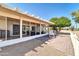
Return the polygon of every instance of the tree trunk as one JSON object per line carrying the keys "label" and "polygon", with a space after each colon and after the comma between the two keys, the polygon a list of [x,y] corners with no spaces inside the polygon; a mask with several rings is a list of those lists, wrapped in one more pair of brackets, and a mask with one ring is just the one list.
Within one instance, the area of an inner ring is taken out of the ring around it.
{"label": "tree trunk", "polygon": [[76,31],[77,29],[77,22],[75,22],[76,26]]}

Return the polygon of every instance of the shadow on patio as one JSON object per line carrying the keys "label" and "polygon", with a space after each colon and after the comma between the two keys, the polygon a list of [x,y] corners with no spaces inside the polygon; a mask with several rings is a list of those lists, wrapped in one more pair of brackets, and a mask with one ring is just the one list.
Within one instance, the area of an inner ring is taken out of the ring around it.
{"label": "shadow on patio", "polygon": [[18,53],[22,53],[18,55],[23,55],[25,51],[25,53],[26,53],[30,51],[31,50],[35,51],[36,52],[38,51],[34,49],[39,46],[40,47],[44,47],[40,45],[44,44],[48,44],[44,42],[48,41],[49,37],[48,39],[48,36],[43,36],[45,37],[42,37],[31,40],[24,42],[13,45],[7,47],[1,48],[3,49],[0,53],[0,55],[17,55]]}

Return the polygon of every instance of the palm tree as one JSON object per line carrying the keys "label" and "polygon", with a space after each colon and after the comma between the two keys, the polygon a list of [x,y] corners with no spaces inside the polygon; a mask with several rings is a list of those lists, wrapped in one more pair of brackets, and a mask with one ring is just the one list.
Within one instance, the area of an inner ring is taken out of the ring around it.
{"label": "palm tree", "polygon": [[77,25],[79,22],[79,10],[78,10],[74,12],[72,12],[72,15],[76,25],[76,29],[77,29]]}

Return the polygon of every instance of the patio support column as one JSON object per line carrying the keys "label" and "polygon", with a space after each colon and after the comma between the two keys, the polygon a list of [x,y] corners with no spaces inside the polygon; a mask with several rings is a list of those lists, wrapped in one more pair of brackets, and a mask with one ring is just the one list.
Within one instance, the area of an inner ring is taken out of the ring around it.
{"label": "patio support column", "polygon": [[41,23],[40,25],[40,35],[41,33]]}
{"label": "patio support column", "polygon": [[37,25],[35,23],[35,36],[37,32]]}
{"label": "patio support column", "polygon": [[31,21],[29,24],[29,36],[31,36]]}
{"label": "patio support column", "polygon": [[[43,32],[45,32],[45,26],[43,24],[43,29],[42,27]],[[45,33],[43,33],[43,34],[44,34]]]}
{"label": "patio support column", "polygon": [[46,26],[44,26],[44,31],[46,34]]}
{"label": "patio support column", "polygon": [[50,30],[50,29],[49,25],[48,28],[48,34]]}
{"label": "patio support column", "polygon": [[7,17],[5,17],[5,27],[6,25],[5,32],[5,40],[7,40]]}
{"label": "patio support column", "polygon": [[22,38],[22,19],[20,19],[20,38]]}
{"label": "patio support column", "polygon": [[46,26],[46,33],[48,33],[48,28],[50,27]]}
{"label": "patio support column", "polygon": [[47,28],[46,30],[47,26],[45,26],[45,33],[47,33]]}

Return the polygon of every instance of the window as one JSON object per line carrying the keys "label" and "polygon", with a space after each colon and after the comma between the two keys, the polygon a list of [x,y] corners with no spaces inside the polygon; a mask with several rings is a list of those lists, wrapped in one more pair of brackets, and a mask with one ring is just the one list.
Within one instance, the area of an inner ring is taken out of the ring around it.
{"label": "window", "polygon": [[29,31],[29,27],[25,25],[23,25],[22,30],[22,34],[27,34],[27,31]]}
{"label": "window", "polygon": [[26,26],[24,24],[22,27],[22,34],[26,34]]}
{"label": "window", "polygon": [[32,31],[35,31],[35,26],[32,26]]}
{"label": "window", "polygon": [[20,25],[13,25],[13,35],[20,35]]}

